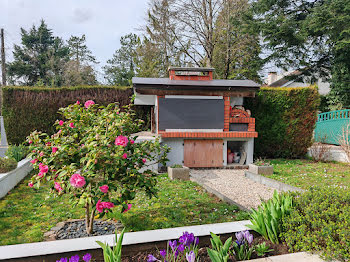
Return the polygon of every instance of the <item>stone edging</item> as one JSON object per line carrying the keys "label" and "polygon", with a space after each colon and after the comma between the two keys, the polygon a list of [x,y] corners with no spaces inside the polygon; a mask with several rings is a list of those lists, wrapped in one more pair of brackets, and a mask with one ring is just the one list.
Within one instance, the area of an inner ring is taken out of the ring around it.
{"label": "stone edging", "polygon": [[[0,246],[0,260],[41,256],[71,252],[76,252],[86,250],[100,249],[100,246],[95,242],[97,240],[110,245],[115,245],[115,234],[109,235],[97,236],[73,239],[60,240],[12,245]],[[194,235],[199,237],[210,236],[210,232],[217,234],[231,234],[245,230],[251,230],[245,226],[252,223],[248,220],[239,221],[222,223],[192,226],[163,229],[134,232],[129,232],[125,233],[123,241],[123,246],[147,243],[152,243],[162,241],[166,241],[179,238],[185,230],[186,231],[194,233]]]}
{"label": "stone edging", "polygon": [[19,161],[17,165],[17,168],[7,173],[4,173],[0,174],[0,199],[7,195],[7,193],[11,190],[25,177],[26,177],[33,168],[32,164],[30,163],[30,159],[24,159],[20,161]]}
{"label": "stone edging", "polygon": [[276,189],[282,191],[286,192],[289,191],[296,192],[294,191],[304,192],[305,190],[286,184],[283,183],[276,180],[259,175],[248,171],[245,171],[245,177],[246,177],[254,181],[259,183]]}
{"label": "stone edging", "polygon": [[241,210],[247,211],[251,210],[239,204],[230,198],[226,196],[218,191],[210,187],[204,183],[199,179],[195,178],[191,176],[190,179],[192,181],[197,183],[202,187],[208,192],[215,195],[220,199],[225,202],[229,203],[229,204],[238,206]]}

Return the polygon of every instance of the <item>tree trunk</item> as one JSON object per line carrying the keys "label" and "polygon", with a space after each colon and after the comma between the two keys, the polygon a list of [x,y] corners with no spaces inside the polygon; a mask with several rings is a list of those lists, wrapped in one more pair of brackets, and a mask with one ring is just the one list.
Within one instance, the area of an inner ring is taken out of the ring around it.
{"label": "tree trunk", "polygon": [[85,217],[85,221],[86,231],[88,235],[91,235],[93,232],[93,228],[94,216],[95,210],[93,209],[90,214],[90,205],[87,203],[85,206],[86,212]]}

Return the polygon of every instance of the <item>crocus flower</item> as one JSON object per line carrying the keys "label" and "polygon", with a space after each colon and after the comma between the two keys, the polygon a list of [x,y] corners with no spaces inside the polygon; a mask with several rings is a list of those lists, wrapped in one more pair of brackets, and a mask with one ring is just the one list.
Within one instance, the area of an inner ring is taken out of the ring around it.
{"label": "crocus flower", "polygon": [[98,200],[97,204],[96,205],[96,210],[100,213],[102,213],[104,208],[103,204],[104,203],[100,201],[102,200]]}
{"label": "crocus flower", "polygon": [[52,147],[52,153],[56,153],[58,151],[58,147]]}
{"label": "crocus flower", "polygon": [[194,242],[195,238],[193,233],[184,232],[182,236],[179,238],[179,242],[186,246],[189,246]]}
{"label": "crocus flower", "polygon": [[31,189],[33,186],[34,186],[32,182],[29,182],[28,185]]}
{"label": "crocus flower", "polygon": [[59,182],[55,182],[54,184],[54,188],[58,191],[60,192],[63,191],[62,187],[61,187]]}
{"label": "crocus flower", "polygon": [[127,153],[124,153],[122,156],[123,159],[127,159]]}
{"label": "crocus flower", "polygon": [[69,127],[74,128],[75,128],[74,123],[71,122],[69,125]]}
{"label": "crocus flower", "polygon": [[192,251],[188,252],[190,253],[186,253],[186,258],[187,262],[194,262],[195,260],[195,253]]}
{"label": "crocus flower", "polygon": [[86,183],[85,178],[79,174],[73,174],[70,179],[70,182],[73,187],[79,188],[83,187]]}
{"label": "crocus flower", "polygon": [[178,251],[182,253],[184,251],[185,247],[183,244],[180,244],[177,249]]}
{"label": "crocus flower", "polygon": [[35,164],[38,160],[39,159],[34,159],[30,161],[30,163]]}
{"label": "crocus flower", "polygon": [[165,249],[161,250],[160,249],[159,253],[162,257],[166,257],[167,253]]}
{"label": "crocus flower", "polygon": [[128,138],[124,136],[118,136],[115,140],[115,145],[119,145],[125,147],[128,143]]}
{"label": "crocus flower", "polygon": [[92,257],[90,253],[88,253],[83,256],[83,260],[86,262],[89,262],[90,261]]}
{"label": "crocus flower", "polygon": [[61,121],[60,119],[59,124],[61,127],[64,123],[64,121],[62,120]]}
{"label": "crocus flower", "polygon": [[72,256],[69,260],[69,262],[79,262],[79,258],[80,260],[79,255],[74,255],[76,256]]}
{"label": "crocus flower", "polygon": [[96,103],[92,100],[89,100],[84,103],[85,108],[89,108],[90,106],[95,104]]}
{"label": "crocus flower", "polygon": [[146,163],[146,159],[145,158],[141,160],[143,161],[141,162]]}
{"label": "crocus flower", "polygon": [[169,241],[168,244],[170,248],[174,251],[175,250],[177,245],[177,241],[175,240],[173,241]]}
{"label": "crocus flower", "polygon": [[128,204],[127,207],[128,205],[127,209],[126,209],[122,212],[125,213],[131,209],[132,205],[133,204]]}
{"label": "crocus flower", "polygon": [[109,186],[108,185],[104,185],[99,187],[101,191],[101,192],[106,193],[108,192],[109,188]]}
{"label": "crocus flower", "polygon": [[235,233],[236,238],[238,242],[241,242],[243,240],[244,236],[242,230],[241,232]]}
{"label": "crocus flower", "polygon": [[154,255],[149,254],[147,260],[147,262],[155,262],[159,260],[153,256]]}
{"label": "crocus flower", "polygon": [[60,260],[56,260],[56,262],[68,262],[68,259],[66,258],[61,258]]}
{"label": "crocus flower", "polygon": [[199,239],[200,238],[196,237],[194,242],[196,246],[197,245],[199,244]]}

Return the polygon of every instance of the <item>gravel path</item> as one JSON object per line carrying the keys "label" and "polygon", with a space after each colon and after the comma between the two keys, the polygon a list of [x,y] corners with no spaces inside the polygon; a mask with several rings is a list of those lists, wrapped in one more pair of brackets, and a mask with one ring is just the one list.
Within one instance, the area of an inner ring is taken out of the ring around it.
{"label": "gravel path", "polygon": [[217,191],[241,205],[247,208],[256,208],[261,202],[260,198],[266,200],[271,198],[275,189],[266,186],[259,183],[253,181],[249,179],[244,176],[244,170],[222,169],[212,169],[208,170],[191,170],[190,175],[194,180],[199,182]]}

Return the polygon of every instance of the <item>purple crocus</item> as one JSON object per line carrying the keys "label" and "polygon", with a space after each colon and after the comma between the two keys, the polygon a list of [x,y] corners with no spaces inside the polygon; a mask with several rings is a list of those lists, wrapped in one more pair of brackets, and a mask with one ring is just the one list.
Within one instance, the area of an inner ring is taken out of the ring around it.
{"label": "purple crocus", "polygon": [[155,262],[159,260],[156,258],[151,254],[149,254],[147,260],[147,262]]}
{"label": "purple crocus", "polygon": [[185,246],[182,244],[180,244],[177,249],[181,254],[185,249]]}
{"label": "purple crocus", "polygon": [[244,237],[242,230],[241,232],[235,233],[236,238],[239,243],[241,243]]}
{"label": "purple crocus", "polygon": [[192,251],[188,252],[190,253],[186,253],[186,258],[187,262],[195,262],[195,253]]}
{"label": "purple crocus", "polygon": [[58,262],[68,262],[68,259],[66,258],[60,258],[62,259],[55,261]]}
{"label": "purple crocus", "polygon": [[173,251],[175,250],[177,245],[177,241],[175,239],[174,241],[170,241],[168,242],[169,248],[170,246]]}
{"label": "purple crocus", "polygon": [[199,239],[200,238],[196,237],[194,242],[196,246],[199,244]]}
{"label": "purple crocus", "polygon": [[72,256],[69,260],[69,262],[79,262],[80,257],[78,256],[80,255],[76,255]]}
{"label": "purple crocus", "polygon": [[253,243],[253,238],[254,238],[252,234],[247,234],[246,237],[245,237],[249,245],[251,245],[252,241]]}
{"label": "purple crocus", "polygon": [[162,250],[159,251],[159,252],[162,257],[166,257],[167,253],[168,252],[164,249]]}
{"label": "purple crocus", "polygon": [[92,257],[90,253],[88,253],[84,255],[82,259],[84,260],[82,261],[89,262],[90,261]]}
{"label": "purple crocus", "polygon": [[193,242],[194,242],[195,238],[193,233],[184,232],[182,236],[180,236],[179,241],[181,243],[184,245],[189,247]]}

